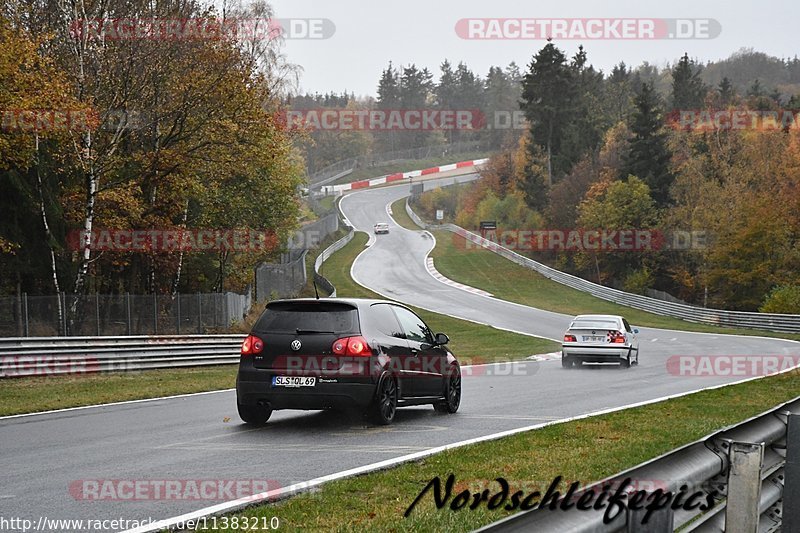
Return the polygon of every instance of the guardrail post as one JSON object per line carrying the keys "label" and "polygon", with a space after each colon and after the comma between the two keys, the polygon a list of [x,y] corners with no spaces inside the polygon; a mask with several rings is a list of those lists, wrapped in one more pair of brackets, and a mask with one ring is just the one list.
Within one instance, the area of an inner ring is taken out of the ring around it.
{"label": "guardrail post", "polygon": [[762,482],[761,475],[764,452],[764,443],[754,443],[732,442],[730,446],[726,512],[725,519],[725,532],[730,533],[757,533],[760,517],[759,508]]}
{"label": "guardrail post", "polygon": [[27,337],[29,336],[29,324],[28,303],[28,299],[27,294],[25,291],[23,294],[23,304],[24,326],[24,336]]}
{"label": "guardrail post", "polygon": [[786,460],[784,468],[784,480],[782,514],[782,531],[800,531],[800,414],[789,413],[787,423],[786,448]]}
{"label": "guardrail post", "polygon": [[131,314],[130,293],[125,292],[126,311],[126,315],[127,335],[131,335],[132,333]]}

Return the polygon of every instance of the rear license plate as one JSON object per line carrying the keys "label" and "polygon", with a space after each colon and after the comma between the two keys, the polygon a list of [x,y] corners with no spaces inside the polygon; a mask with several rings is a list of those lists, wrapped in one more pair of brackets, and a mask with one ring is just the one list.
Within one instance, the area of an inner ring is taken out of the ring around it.
{"label": "rear license plate", "polygon": [[316,383],[316,377],[290,376],[291,377],[283,376],[273,376],[272,381],[272,387],[313,387]]}
{"label": "rear license plate", "polygon": [[605,338],[606,337],[600,336],[584,336],[582,337],[584,342],[602,342]]}

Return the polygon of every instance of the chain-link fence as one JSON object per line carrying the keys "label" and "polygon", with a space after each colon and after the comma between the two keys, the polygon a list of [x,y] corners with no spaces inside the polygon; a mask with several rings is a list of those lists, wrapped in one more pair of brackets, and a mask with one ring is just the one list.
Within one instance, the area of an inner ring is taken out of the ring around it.
{"label": "chain-link fence", "polygon": [[434,157],[444,157],[450,154],[456,154],[481,150],[486,148],[486,142],[470,141],[434,146],[430,146],[361,156],[340,161],[309,174],[308,180],[309,186],[313,188],[321,186],[337,178],[340,174],[360,168],[364,168],[397,161],[428,159]]}
{"label": "chain-link fence", "polygon": [[234,323],[242,320],[250,307],[250,296],[231,293],[204,293],[172,295],[167,294],[135,295],[130,294],[50,295],[31,296],[24,293],[18,296],[0,297],[0,336],[7,337],[52,336],[86,336],[151,335],[202,333],[227,329]]}
{"label": "chain-link fence", "polygon": [[255,302],[261,302],[268,299],[291,297],[295,295],[306,285],[308,278],[305,257],[309,250],[317,247],[327,236],[336,232],[339,227],[339,215],[334,211],[326,216],[304,226],[290,239],[287,245],[288,252],[282,255],[279,263],[263,263],[255,269]]}

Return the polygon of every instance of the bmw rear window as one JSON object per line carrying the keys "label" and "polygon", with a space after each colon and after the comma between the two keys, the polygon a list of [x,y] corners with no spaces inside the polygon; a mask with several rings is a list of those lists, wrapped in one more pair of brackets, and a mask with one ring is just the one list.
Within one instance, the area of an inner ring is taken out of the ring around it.
{"label": "bmw rear window", "polygon": [[319,302],[305,302],[299,303],[282,302],[273,304],[269,304],[253,329],[257,332],[266,333],[295,333],[299,330],[311,333],[318,332],[349,333],[358,331],[358,313],[357,309],[349,305],[339,303]]}
{"label": "bmw rear window", "polygon": [[619,329],[619,324],[615,321],[586,320],[575,320],[569,329],[583,329],[606,330],[614,330]]}

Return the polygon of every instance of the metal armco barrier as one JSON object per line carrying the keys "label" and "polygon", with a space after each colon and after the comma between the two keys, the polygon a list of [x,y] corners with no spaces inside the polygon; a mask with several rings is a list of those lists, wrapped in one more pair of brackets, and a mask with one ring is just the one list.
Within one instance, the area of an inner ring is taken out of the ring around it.
{"label": "metal armco barrier", "polygon": [[318,286],[320,286],[326,290],[332,298],[336,298],[336,289],[332,283],[319,272],[322,265],[331,255],[345,246],[351,241],[354,236],[354,232],[352,227],[347,235],[335,242],[327,248],[316,258],[314,267],[315,271],[315,280]]}
{"label": "metal armco barrier", "polygon": [[596,297],[619,304],[661,315],[674,317],[693,322],[723,327],[760,329],[779,332],[800,333],[800,315],[735,311],[705,308],[684,304],[660,300],[640,295],[629,293],[594,283],[570,274],[565,273],[528,258],[454,224],[445,224],[439,225],[429,224],[420,219],[406,201],[406,210],[414,222],[421,227],[428,229],[443,229],[461,236],[476,246],[489,250],[515,263],[535,271],[549,279],[569,287],[586,292]]}
{"label": "metal armco barrier", "polygon": [[103,337],[50,337],[0,338],[0,377],[4,378],[59,374],[76,374],[111,371],[130,371],[239,363],[241,341],[245,338],[245,334],[226,334],[222,335],[149,336]]}
{"label": "metal armco barrier", "polygon": [[610,532],[655,533],[682,531],[744,533],[761,533],[774,531],[797,532],[800,521],[800,427],[800,397],[768,412],[587,487],[598,495],[604,486],[618,487],[624,479],[630,478],[631,492],[646,490],[649,496],[660,489],[674,497],[685,484],[688,495],[698,490],[704,497],[715,490],[714,506],[708,511],[673,509],[672,502],[651,514],[643,525],[644,511],[632,511],[627,506],[607,523],[603,521],[605,510],[551,509],[547,507],[519,513],[479,529],[480,532],[543,532],[602,533]]}

